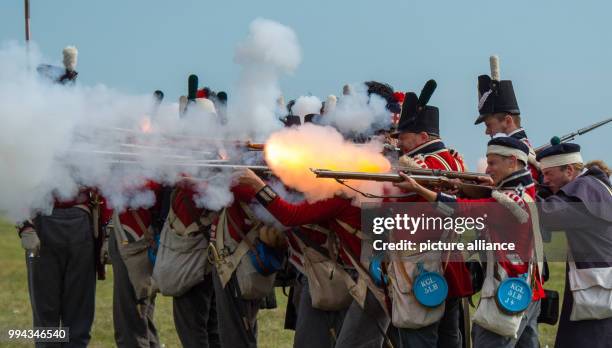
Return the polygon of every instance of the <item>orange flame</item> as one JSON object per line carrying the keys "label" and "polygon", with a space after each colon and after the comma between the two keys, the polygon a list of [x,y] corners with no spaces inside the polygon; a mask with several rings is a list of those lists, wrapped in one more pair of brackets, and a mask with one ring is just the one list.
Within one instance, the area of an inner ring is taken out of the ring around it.
{"label": "orange flame", "polygon": [[148,116],[144,116],[142,120],[140,122],[140,130],[144,133],[151,133],[153,129],[153,126],[151,120]]}
{"label": "orange flame", "polygon": [[[317,179],[309,169],[313,168],[333,170],[375,173],[385,173],[391,169],[391,164],[381,153],[381,144],[372,143],[364,145],[358,145],[345,141],[340,133],[333,128],[309,124],[298,127],[285,129],[271,135],[265,145],[265,156],[267,164],[283,183],[304,193],[309,200],[318,200],[330,197],[342,191],[347,192],[344,187],[332,179]],[[371,187],[371,183],[352,181],[350,186],[361,187],[367,185]]]}

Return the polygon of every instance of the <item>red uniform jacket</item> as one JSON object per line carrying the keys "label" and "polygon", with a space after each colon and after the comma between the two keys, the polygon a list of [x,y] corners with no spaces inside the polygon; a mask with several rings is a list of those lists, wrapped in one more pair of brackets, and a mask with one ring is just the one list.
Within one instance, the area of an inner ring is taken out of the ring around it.
{"label": "red uniform jacket", "polygon": [[[123,229],[126,233],[126,237],[128,241],[132,242],[143,238],[145,234],[143,227],[148,230],[153,223],[153,219],[159,212],[161,204],[161,185],[152,181],[148,181],[142,188],[142,191],[151,190],[155,196],[155,202],[153,206],[149,207],[143,207],[135,209],[128,209],[120,213],[118,217]],[[138,215],[143,225],[142,227],[134,215],[134,213]]]}
{"label": "red uniform jacket", "polygon": [[81,188],[75,198],[68,200],[61,200],[56,197],[54,204],[54,208],[69,208],[81,205],[89,207],[91,202],[90,200],[91,194],[96,191],[88,188]]}
{"label": "red uniform jacket", "polygon": [[[75,197],[67,200],[63,200],[56,197],[54,200],[54,208],[62,209],[76,207],[80,207],[90,212],[93,206],[93,201],[92,197],[94,193],[101,204],[102,211],[101,222],[108,222],[113,211],[103,210],[107,208],[102,195],[97,194],[97,190],[85,187],[81,187]],[[34,220],[30,219],[22,222],[17,229],[19,234],[29,228],[34,228],[33,221]]]}
{"label": "red uniform jacket", "polygon": [[[436,169],[452,171],[465,171],[466,167],[462,158],[457,151],[447,149],[441,140],[437,139],[426,143],[412,150],[407,155],[414,161],[413,166],[428,169]],[[463,256],[460,253],[442,254],[442,259],[446,264],[442,265],[445,270],[444,275],[449,285],[449,297],[459,297],[468,296],[473,294],[472,282],[470,273],[465,264]],[[403,202],[422,202],[425,200],[419,196],[415,196],[406,199],[402,199]]]}
{"label": "red uniform jacket", "polygon": [[[286,232],[289,249],[289,260],[293,265],[297,267],[300,272],[303,272],[303,265],[302,254],[303,252],[297,239],[294,233],[290,231]],[[303,226],[296,227],[303,234],[313,242],[318,245],[325,246],[327,242],[327,235],[319,231]]]}
{"label": "red uniform jacket", "polygon": [[[361,240],[355,235],[349,232],[339,224],[337,220],[342,221],[357,230],[361,230],[361,210],[352,204],[350,199],[336,197],[312,203],[306,201],[294,204],[286,201],[277,195],[273,200],[265,205],[266,209],[282,224],[286,226],[298,226],[312,224],[318,225],[336,234],[340,241],[340,256],[346,265],[351,265],[350,261],[342,249],[349,248],[355,257],[359,258],[361,253]],[[319,239],[314,241],[323,243],[326,239],[321,240],[321,236],[317,237],[311,229],[309,237],[313,236]]]}
{"label": "red uniform jacket", "polygon": [[[226,208],[226,212],[228,219],[232,219],[235,223],[237,227],[245,236],[257,222],[252,220],[242,207],[242,204],[249,204],[252,202],[256,192],[249,186],[243,185],[236,185],[231,190],[234,196],[234,201],[230,206]],[[238,244],[242,239],[241,234],[229,221],[227,225],[229,234],[234,241]],[[212,226],[212,239],[216,237],[218,218],[217,218]]]}
{"label": "red uniform jacket", "polygon": [[[506,256],[511,252],[499,250],[495,251],[497,259],[509,277],[517,277],[528,272],[529,260],[526,256],[533,255],[533,233],[530,210],[527,206],[523,195],[535,196],[535,188],[529,171],[525,169],[513,174],[504,180],[498,187],[498,192],[502,192],[502,197],[493,198],[473,199],[459,198],[443,193],[438,193],[437,202],[459,203],[454,206],[456,215],[470,216],[474,217],[487,214],[487,233],[490,237],[492,242],[503,242],[510,241],[515,243],[516,249],[512,252],[521,255],[522,263],[510,262]],[[536,277],[533,289],[533,301],[545,297],[541,280]],[[512,215],[509,214],[508,210],[499,208],[493,209],[485,203],[499,203],[505,206],[510,205]],[[525,221],[519,221],[516,215],[524,215]],[[511,237],[506,231],[513,230]],[[537,265],[533,268],[537,270]]]}
{"label": "red uniform jacket", "polygon": [[196,217],[202,215],[205,209],[197,207],[194,197],[197,193],[195,189],[192,185],[179,185],[174,189],[173,198],[171,204],[171,208],[175,215],[185,227],[192,225],[196,221]]}

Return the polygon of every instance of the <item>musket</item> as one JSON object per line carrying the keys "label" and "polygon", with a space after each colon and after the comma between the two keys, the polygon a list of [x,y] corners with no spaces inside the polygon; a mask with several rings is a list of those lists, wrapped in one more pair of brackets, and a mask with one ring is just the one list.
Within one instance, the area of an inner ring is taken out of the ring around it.
{"label": "musket", "polygon": [[243,144],[240,145],[244,145],[249,151],[263,151],[265,146],[265,144],[263,143],[255,143],[247,142]]}
{"label": "musket", "polygon": [[24,6],[25,26],[25,35],[26,45],[29,45],[30,37],[30,1],[28,0],[24,0]]}
{"label": "musket", "polygon": [[214,152],[210,151],[205,151],[194,149],[173,147],[165,146],[160,146],[143,144],[121,143],[118,145],[123,148],[134,149],[143,151],[147,152],[154,151],[163,153],[169,151],[177,153],[187,152],[204,156],[213,157],[218,155]]}
{"label": "musket", "polygon": [[[582,135],[589,132],[610,122],[612,122],[612,118],[607,118],[609,119],[604,120],[578,130],[559,137],[560,143],[564,143],[573,140],[577,136]],[[541,152],[543,150],[552,146],[550,143],[537,147],[534,151],[537,153]]]}
{"label": "musket", "polygon": [[213,168],[225,169],[240,170],[249,169],[255,172],[264,173],[272,173],[271,169],[267,166],[257,165],[230,164],[221,163],[217,164],[213,163],[206,164],[195,164],[196,167],[201,168],[208,168],[215,169]]}
{"label": "musket", "polygon": [[[95,150],[86,150],[74,149],[67,151],[71,154],[77,154],[98,156],[102,158],[121,159],[148,160],[154,159],[165,160],[173,160],[176,162],[181,161],[181,163],[228,163],[228,160],[213,158],[201,159],[183,155],[148,152],[137,152],[117,151]],[[212,156],[212,153],[208,154]]]}
{"label": "musket", "polygon": [[[487,186],[458,182],[451,182],[449,177],[444,176],[408,174],[413,179],[422,185],[431,186],[440,186],[452,189],[458,189],[460,193],[467,197],[476,198],[483,198],[491,196],[492,188]],[[404,181],[403,177],[396,173],[370,173],[362,172],[336,171],[324,169],[310,169],[318,178],[327,178],[334,179],[338,181],[349,180],[355,180],[370,181],[398,183]]]}
{"label": "musket", "polygon": [[436,169],[426,169],[403,167],[400,166],[392,168],[395,170],[401,171],[407,174],[415,175],[438,176],[445,177],[449,179],[458,179],[468,181],[479,181],[479,178],[485,177],[489,177],[489,175],[483,173],[471,172],[466,172],[452,171]]}
{"label": "musket", "polygon": [[[272,172],[270,168],[266,166],[254,165],[228,164],[226,160],[209,160],[207,161],[203,160],[198,162],[165,161],[159,165],[167,166],[171,166],[191,168],[225,169],[240,170],[249,169],[257,173],[267,174]],[[105,163],[116,164],[142,164],[141,161],[129,159],[110,159],[101,161]]]}

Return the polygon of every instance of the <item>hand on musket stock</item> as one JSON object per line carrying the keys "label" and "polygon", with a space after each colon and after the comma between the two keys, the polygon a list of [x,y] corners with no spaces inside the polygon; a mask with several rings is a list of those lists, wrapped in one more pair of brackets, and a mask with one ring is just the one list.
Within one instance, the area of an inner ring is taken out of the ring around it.
{"label": "hand on musket stock", "polygon": [[253,170],[247,168],[239,170],[235,174],[234,181],[239,184],[249,186],[253,188],[257,192],[267,185]]}
{"label": "hand on musket stock", "polygon": [[484,176],[479,176],[475,179],[480,183],[478,184],[485,186],[494,187],[495,185],[494,181],[490,176],[486,176],[482,175]]}
{"label": "hand on musket stock", "polygon": [[[437,193],[434,191],[422,185],[410,175],[400,171],[399,174],[404,180],[403,181],[394,183],[393,185],[401,189],[409,192],[413,192],[421,196],[431,202],[435,201],[437,197]],[[453,194],[453,195],[461,192],[461,188],[466,185],[459,179],[455,178],[445,180],[444,182],[446,189],[446,193]],[[475,178],[480,184],[474,187],[480,186],[481,188],[494,187],[494,182],[491,177],[482,175]]]}
{"label": "hand on musket stock", "polygon": [[424,198],[428,201],[431,202],[435,201],[437,197],[437,193],[425,187],[419,183],[411,176],[400,171],[399,174],[404,180],[400,182],[393,183],[393,185],[405,191],[409,192],[413,192],[419,195]]}

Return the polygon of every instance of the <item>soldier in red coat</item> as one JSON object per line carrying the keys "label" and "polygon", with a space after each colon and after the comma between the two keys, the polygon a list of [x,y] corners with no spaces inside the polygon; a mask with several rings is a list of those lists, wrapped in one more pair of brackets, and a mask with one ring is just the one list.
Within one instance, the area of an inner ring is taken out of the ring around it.
{"label": "soldier in red coat", "polygon": [[[213,278],[209,267],[205,267],[203,272],[198,267],[185,276],[190,279],[179,291],[180,294],[170,294],[173,299],[173,316],[175,325],[181,344],[185,347],[209,347],[213,348],[221,346],[215,301]],[[168,243],[177,239],[184,239],[192,241],[183,245],[172,246],[183,254],[192,254],[192,259],[196,258],[200,260],[206,257],[203,247],[210,241],[211,231],[218,213],[199,206],[196,202],[198,191],[197,183],[189,179],[185,179],[177,184],[168,198],[170,202],[169,210],[163,233],[169,234],[173,233],[178,235],[174,238],[168,238]],[[202,261],[207,264],[207,260]]]}
{"label": "soldier in red coat", "polygon": [[[257,193],[255,197],[280,223],[286,226],[302,226],[291,238],[302,240],[301,244],[319,249],[316,244],[320,246],[326,245],[327,256],[336,261],[355,278],[368,276],[358,271],[364,267],[360,260],[367,259],[368,255],[362,255],[361,210],[352,204],[351,199],[339,196],[313,203],[306,202],[290,203],[282,198],[268,185],[251,171],[246,171],[239,181],[253,188]],[[304,278],[304,284],[298,309],[294,347],[328,346],[343,347],[379,347],[383,342],[384,334],[389,322],[384,310],[372,291],[377,291],[369,286],[362,304],[355,301],[338,310],[325,310],[317,308],[313,305],[309,280]],[[338,249],[334,255],[334,248]]]}
{"label": "soldier in red coat", "polygon": [[[472,333],[474,347],[513,347],[518,344],[522,347],[538,347],[537,320],[539,313],[540,300],[544,295],[538,267],[541,250],[534,254],[534,248],[539,249],[538,243],[539,227],[533,223],[531,208],[527,206],[534,201],[535,189],[530,173],[526,168],[529,150],[525,144],[511,137],[503,136],[494,138],[488,143],[487,156],[488,165],[487,170],[495,186],[491,198],[477,199],[458,198],[451,195],[430,190],[417,183],[413,179],[403,174],[405,181],[396,185],[404,189],[416,193],[430,202],[451,203],[455,215],[472,216],[480,216],[484,213],[488,214],[487,236],[492,241],[507,240],[511,230],[511,241],[516,244],[516,251],[494,251],[493,259],[496,264],[487,275],[481,296],[492,300],[493,294],[485,294],[485,288],[496,291],[493,286],[487,286],[488,281],[493,283],[493,279],[499,279],[524,277],[532,282],[531,302],[526,310],[519,316],[510,314],[491,316],[491,312],[477,313],[474,318],[475,324]],[[499,333],[510,326],[505,319],[516,324],[513,332],[503,334]],[[491,203],[499,203],[504,209],[492,207]],[[497,306],[493,304],[489,309],[496,310]],[[481,301],[479,308],[485,303]]]}
{"label": "soldier in red coat", "polygon": [[[268,295],[273,288],[275,268],[269,266],[264,255],[259,253],[258,243],[265,243],[264,249],[278,246],[267,245],[268,242],[261,233],[267,228],[254,213],[249,206],[254,203],[253,199],[255,193],[251,187],[244,185],[237,185],[232,188],[234,199],[230,205],[222,209],[212,227],[211,234],[211,256],[214,260],[214,266],[212,276],[219,323],[221,346],[226,347],[257,347],[257,315],[262,298]],[[256,259],[260,268],[259,270],[254,269],[252,257]],[[248,253],[257,252],[257,256]]]}
{"label": "soldier in red coat", "polygon": [[[440,138],[438,107],[427,105],[429,99],[436,87],[435,80],[429,80],[418,98],[415,93],[410,92],[405,95],[398,131],[394,136],[398,138],[400,147],[404,155],[399,158],[399,163],[402,167],[424,169],[435,169],[461,172],[465,171],[465,165],[463,159],[457,151],[447,148]],[[401,337],[411,345],[437,345],[443,347],[461,347],[462,339],[460,328],[460,322],[461,298],[473,294],[470,274],[460,253],[452,253],[441,257],[445,261],[444,274],[449,286],[449,292],[444,315],[440,322],[421,329],[401,329]],[[424,201],[423,197],[415,196],[400,200],[406,202],[415,202]]]}
{"label": "soldier in red coat", "polygon": [[128,191],[130,197],[141,196],[148,196],[149,206],[136,208],[128,208],[122,211],[116,211],[112,214],[113,223],[109,238],[109,253],[113,269],[113,321],[115,342],[118,347],[160,347],[159,339],[153,319],[155,304],[155,291],[153,287],[152,275],[153,265],[149,256],[149,250],[154,244],[154,234],[159,233],[160,226],[159,220],[161,201],[161,185],[152,181],[148,181],[141,187]]}

